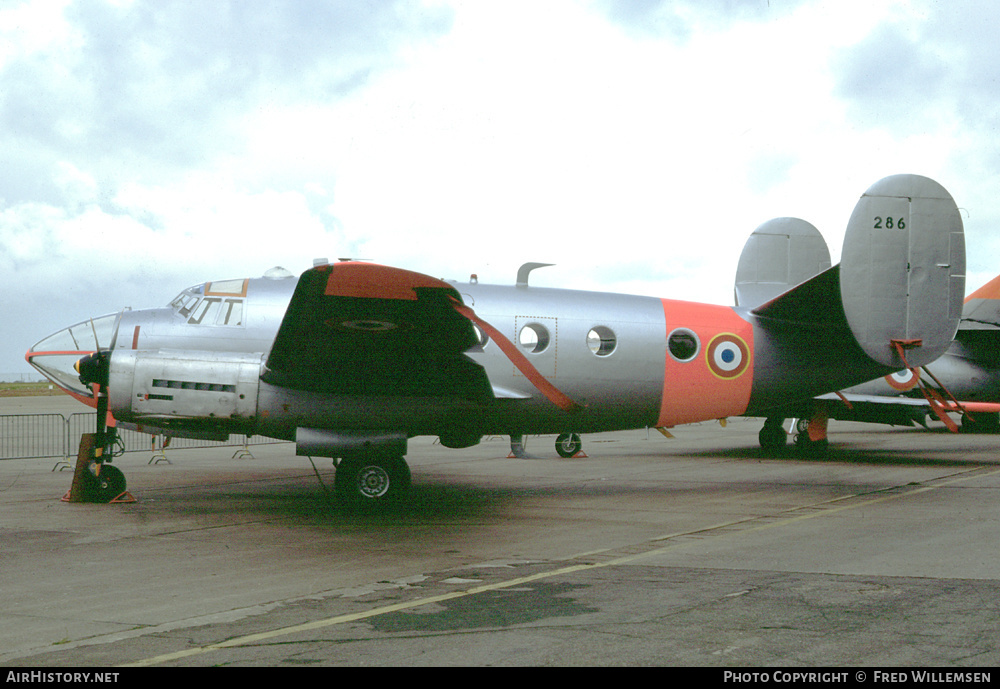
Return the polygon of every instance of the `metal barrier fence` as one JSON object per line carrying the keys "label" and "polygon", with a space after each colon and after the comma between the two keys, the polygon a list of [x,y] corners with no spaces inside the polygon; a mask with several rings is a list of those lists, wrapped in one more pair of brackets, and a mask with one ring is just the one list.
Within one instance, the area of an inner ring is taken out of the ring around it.
{"label": "metal barrier fence", "polygon": [[[8,415],[0,416],[0,459],[66,457],[67,420],[62,414],[28,414],[26,415]],[[96,428],[96,412],[94,423]]]}
{"label": "metal barrier fence", "polygon": [[[85,433],[93,433],[96,429],[96,413],[73,413],[67,417],[61,414],[42,414],[0,415],[0,459],[53,458],[70,458],[76,456],[80,438]],[[170,447],[174,449],[210,447],[239,447],[286,442],[260,436],[231,435],[228,441],[214,441],[184,438],[171,438]],[[161,450],[164,438],[134,431],[119,429],[118,436],[126,452],[157,451],[157,441]]]}

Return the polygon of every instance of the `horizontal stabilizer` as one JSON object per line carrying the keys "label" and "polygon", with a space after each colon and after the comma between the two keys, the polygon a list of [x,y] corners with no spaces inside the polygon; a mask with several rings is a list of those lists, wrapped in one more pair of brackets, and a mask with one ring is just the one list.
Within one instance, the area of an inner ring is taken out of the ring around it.
{"label": "horizontal stabilizer", "polygon": [[825,241],[819,231],[811,224],[798,218],[784,217],[770,220],[759,226],[748,239],[742,252],[737,269],[735,285],[735,305],[751,308],[761,305],[793,287],[826,270],[831,266],[830,254]]}
{"label": "horizontal stabilizer", "polygon": [[761,317],[791,324],[814,324],[837,328],[846,326],[843,311],[840,304],[840,265],[835,265],[803,283],[754,309],[753,313]]}
{"label": "horizontal stabilizer", "polygon": [[[893,367],[922,366],[932,362],[946,350],[953,340],[961,317],[965,278],[965,255],[963,225],[957,206],[948,192],[934,180],[914,175],[895,175],[884,179],[871,186],[860,199],[849,222],[845,236],[840,267],[841,296],[846,319],[855,338],[866,354],[877,362]],[[905,363],[899,351],[900,345],[906,348]]]}

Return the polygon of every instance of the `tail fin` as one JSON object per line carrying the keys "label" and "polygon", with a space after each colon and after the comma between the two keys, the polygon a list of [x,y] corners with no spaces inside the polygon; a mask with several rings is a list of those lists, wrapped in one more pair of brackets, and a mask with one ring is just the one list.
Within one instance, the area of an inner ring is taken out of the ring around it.
{"label": "tail fin", "polygon": [[[945,351],[953,340],[961,317],[965,279],[965,253],[963,225],[957,206],[948,192],[934,180],[914,175],[896,175],[884,179],[871,186],[860,199],[847,227],[840,266],[840,290],[846,319],[857,342],[870,358],[888,366],[921,366],[930,363]],[[905,363],[898,347],[899,342],[909,347]]]}
{"label": "tail fin", "polygon": [[753,309],[753,313],[774,323],[819,325],[847,331],[864,353],[876,363],[896,369],[923,366],[937,359],[953,341],[961,317],[965,275],[964,233],[958,208],[948,192],[933,180],[913,175],[896,175],[875,183],[860,199],[849,222],[845,236],[841,263]]}
{"label": "tail fin", "polygon": [[819,231],[811,224],[798,218],[784,217],[770,220],[759,226],[748,239],[741,254],[735,280],[735,301],[737,306],[755,308],[797,285],[826,270],[831,266],[830,254],[825,241]]}

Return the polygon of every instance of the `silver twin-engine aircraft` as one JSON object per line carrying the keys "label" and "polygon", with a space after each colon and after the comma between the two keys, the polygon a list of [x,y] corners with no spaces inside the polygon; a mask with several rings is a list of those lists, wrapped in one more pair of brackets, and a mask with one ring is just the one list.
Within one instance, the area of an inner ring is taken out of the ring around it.
{"label": "silver twin-engine aircraft", "polygon": [[260,278],[208,282],[185,290],[166,307],[125,311],[81,322],[43,339],[27,352],[27,360],[62,389],[98,410],[98,429],[89,472],[105,478],[96,499],[111,499],[125,487],[119,471],[107,465],[114,425],[164,435],[223,439],[236,432],[295,441],[297,455],[335,457],[337,495],[349,505],[379,504],[397,499],[411,482],[404,456],[411,436],[436,436],[449,448],[472,447],[485,435],[560,434],[560,448],[574,450],[580,433],[675,425],[739,415],[768,416],[774,410],[937,359],[952,343],[962,310],[965,264],[963,225],[954,200],[938,183],[923,177],[899,174],[879,181],[861,197],[847,226],[841,263],[751,307],[729,307],[638,296],[532,287],[528,273],[544,264],[523,265],[513,286],[450,282],[396,268],[355,261],[318,265],[297,277],[277,269]]}

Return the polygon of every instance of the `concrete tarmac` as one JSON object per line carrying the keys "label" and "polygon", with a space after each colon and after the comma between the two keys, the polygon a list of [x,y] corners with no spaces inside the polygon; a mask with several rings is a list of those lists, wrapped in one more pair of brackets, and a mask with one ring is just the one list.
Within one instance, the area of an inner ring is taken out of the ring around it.
{"label": "concrete tarmac", "polygon": [[[801,460],[791,451],[767,454],[756,443],[761,420],[738,419],[674,428],[674,440],[646,430],[584,436],[585,457],[559,459],[550,436],[527,438],[528,459],[509,458],[508,438],[493,438],[467,450],[447,450],[426,437],[410,441],[413,492],[408,503],[378,516],[351,514],[327,501],[335,473],[328,459],[296,457],[291,443],[255,446],[252,458],[233,458],[235,448],[168,450],[169,464],[149,464],[149,453],[129,453],[116,459],[137,502],[117,505],[70,504],[59,501],[70,486],[71,472],[53,472],[51,459],[0,461],[0,665],[14,667],[218,666],[661,665],[738,667],[837,666],[995,666],[1000,664],[1000,460],[1000,437],[832,422],[828,458]],[[81,407],[72,401],[50,398],[33,411]],[[26,413],[12,408],[0,399],[0,413]]]}

